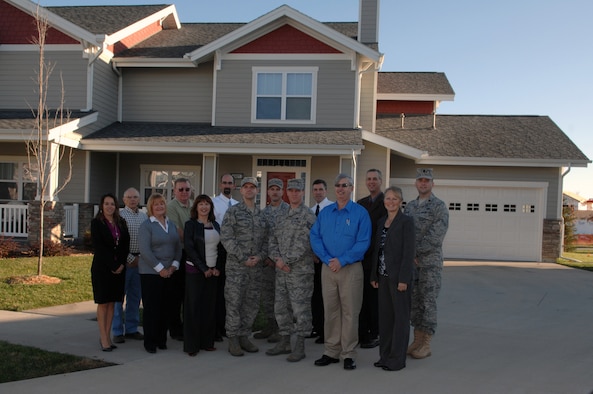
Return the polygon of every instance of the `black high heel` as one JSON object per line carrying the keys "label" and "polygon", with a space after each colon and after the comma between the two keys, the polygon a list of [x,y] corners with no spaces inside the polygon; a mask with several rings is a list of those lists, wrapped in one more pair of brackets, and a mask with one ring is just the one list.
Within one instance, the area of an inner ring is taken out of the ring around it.
{"label": "black high heel", "polygon": [[102,351],[105,352],[112,352],[114,348],[117,348],[113,345],[108,346],[110,347],[103,347],[101,340],[99,340],[100,346]]}

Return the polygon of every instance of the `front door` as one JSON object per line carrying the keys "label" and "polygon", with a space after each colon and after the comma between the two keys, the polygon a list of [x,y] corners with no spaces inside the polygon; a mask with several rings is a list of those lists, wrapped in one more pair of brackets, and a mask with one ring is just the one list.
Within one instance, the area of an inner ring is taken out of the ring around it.
{"label": "front door", "polygon": [[[287,185],[288,180],[291,179],[295,178],[295,173],[293,172],[268,172],[267,175],[267,180],[269,181],[270,179],[277,178],[282,180],[283,184],[283,195],[282,197],[284,201],[288,203],[288,199],[286,191]],[[270,204],[269,203],[269,199],[266,192],[266,205]],[[266,190],[267,192],[267,184],[266,186]]]}

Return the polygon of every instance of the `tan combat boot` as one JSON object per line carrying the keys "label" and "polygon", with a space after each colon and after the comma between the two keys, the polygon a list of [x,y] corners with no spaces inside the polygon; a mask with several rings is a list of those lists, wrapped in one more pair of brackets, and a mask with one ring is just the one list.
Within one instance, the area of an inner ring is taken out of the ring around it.
{"label": "tan combat boot", "polygon": [[287,358],[287,361],[292,362],[297,362],[305,358],[304,339],[306,339],[302,336],[298,336],[296,342],[294,350]]}
{"label": "tan combat boot", "polygon": [[283,354],[287,354],[291,353],[290,336],[291,335],[283,335],[273,348],[268,349],[266,352],[267,355],[273,356]]}
{"label": "tan combat boot", "polygon": [[414,329],[414,340],[412,344],[410,344],[407,350],[407,354],[409,355],[420,347],[422,343],[422,338],[424,334],[424,332],[418,329]]}
{"label": "tan combat boot", "polygon": [[248,336],[239,336],[239,342],[240,348],[248,352],[253,353],[257,352],[259,351],[258,347],[251,342],[247,337]]}
{"label": "tan combat boot", "polygon": [[236,336],[230,336],[229,338],[228,336],[229,346],[228,350],[231,355],[236,356],[241,356],[245,355],[239,343],[239,338]]}
{"label": "tan combat boot", "polygon": [[418,359],[422,359],[427,357],[431,355],[430,343],[431,341],[432,335],[427,333],[423,333],[422,343],[421,346],[411,353],[411,357]]}

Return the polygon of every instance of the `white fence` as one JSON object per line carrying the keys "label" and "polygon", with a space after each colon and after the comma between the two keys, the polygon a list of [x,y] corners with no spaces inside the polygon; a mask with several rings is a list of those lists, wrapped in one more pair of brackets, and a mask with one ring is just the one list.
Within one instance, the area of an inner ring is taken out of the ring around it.
{"label": "white fence", "polygon": [[63,237],[78,237],[79,207],[78,203],[72,205],[68,205],[64,206],[65,217],[64,220],[65,223],[63,231]]}
{"label": "white fence", "polygon": [[0,204],[0,236],[19,237],[28,237],[28,205],[22,204]]}

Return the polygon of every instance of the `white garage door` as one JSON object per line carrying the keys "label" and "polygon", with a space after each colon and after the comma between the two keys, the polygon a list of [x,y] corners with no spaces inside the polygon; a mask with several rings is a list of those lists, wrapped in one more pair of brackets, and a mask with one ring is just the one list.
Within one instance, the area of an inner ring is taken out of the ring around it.
{"label": "white garage door", "polygon": [[[454,259],[471,259],[529,261],[541,261],[543,222],[545,207],[545,184],[535,183],[498,182],[495,186],[489,182],[465,182],[461,185],[448,181],[439,180],[433,190],[434,194],[445,202],[449,210],[450,219],[449,228],[443,247],[445,258]],[[390,184],[403,187],[405,201],[417,197],[414,185],[398,183],[394,178]]]}

